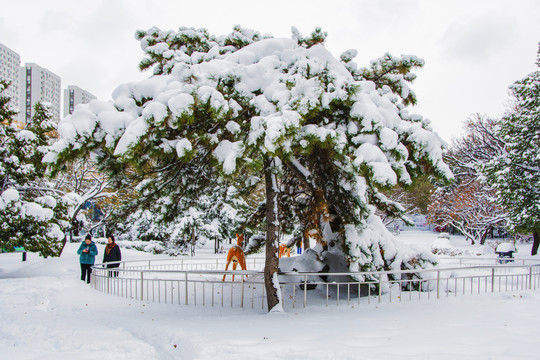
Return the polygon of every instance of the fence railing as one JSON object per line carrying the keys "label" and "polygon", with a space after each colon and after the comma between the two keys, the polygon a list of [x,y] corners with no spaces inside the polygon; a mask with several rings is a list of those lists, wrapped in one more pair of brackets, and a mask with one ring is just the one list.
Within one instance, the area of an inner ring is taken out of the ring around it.
{"label": "fence railing", "polygon": [[[540,286],[540,260],[520,259],[516,262],[500,264],[497,259],[454,258],[442,260],[440,266],[430,269],[373,272],[335,273],[281,272],[279,276],[282,303],[285,310],[311,306],[326,306],[346,304],[368,304],[372,303],[408,301],[455,296],[461,296],[517,290],[537,290]],[[130,261],[120,262],[118,268],[106,268],[99,264],[94,267],[92,285],[95,289],[112,295],[152,302],[199,306],[216,306],[267,310],[263,271],[258,270],[240,271],[224,271],[225,262],[217,258],[200,259],[175,259]],[[247,258],[248,267],[263,269],[264,258]],[[484,265],[478,263],[484,261],[492,263]]]}
{"label": "fence railing", "polygon": [[[122,261],[108,264],[113,264],[118,263],[122,269],[172,270],[184,271],[191,270],[223,270],[225,267],[227,262],[225,257],[200,257],[195,258],[189,257],[181,257],[179,258],[170,258],[141,260],[134,260]],[[265,258],[260,256],[255,256],[251,257],[246,257],[246,265],[251,269],[259,270],[264,268]]]}
{"label": "fence railing", "polygon": [[500,258],[495,256],[491,257],[463,257],[439,256],[440,264],[442,266],[452,264],[461,266],[465,265],[469,266],[478,265],[498,265],[502,264],[525,265],[529,264],[533,265],[537,264],[540,265],[540,259],[528,258]]}

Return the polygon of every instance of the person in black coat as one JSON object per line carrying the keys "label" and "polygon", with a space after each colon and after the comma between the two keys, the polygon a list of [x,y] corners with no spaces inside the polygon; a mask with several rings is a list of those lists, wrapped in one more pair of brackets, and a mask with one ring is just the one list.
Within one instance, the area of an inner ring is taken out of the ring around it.
{"label": "person in black coat", "polygon": [[[103,263],[105,263],[121,261],[121,252],[119,246],[115,243],[115,239],[113,235],[108,235],[108,243],[105,248],[103,260]],[[107,264],[107,268],[118,268],[120,263],[115,263],[113,264]],[[118,271],[110,271],[109,276],[118,277]]]}

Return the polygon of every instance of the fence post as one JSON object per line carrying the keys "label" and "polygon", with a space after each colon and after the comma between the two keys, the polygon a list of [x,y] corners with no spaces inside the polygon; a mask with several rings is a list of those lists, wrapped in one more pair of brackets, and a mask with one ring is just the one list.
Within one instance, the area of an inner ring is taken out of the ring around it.
{"label": "fence post", "polygon": [[378,303],[381,303],[382,289],[382,274],[379,274],[379,284],[378,299]]}
{"label": "fence post", "polygon": [[304,309],[307,305],[307,275],[304,275]]}
{"label": "fence post", "polygon": [[144,295],[143,286],[144,280],[143,273],[141,270],[141,295],[140,293],[141,297],[140,300],[143,301]]}
{"label": "fence post", "polygon": [[186,270],[185,275],[185,305],[188,305],[188,273]]}
{"label": "fence post", "polygon": [[529,290],[533,289],[532,288],[532,265],[529,269]]}
{"label": "fence post", "polygon": [[495,280],[495,269],[493,266],[492,271],[492,293],[494,292]]}
{"label": "fence post", "polygon": [[437,299],[440,299],[440,270],[437,270]]}
{"label": "fence post", "polygon": [[242,275],[241,278],[242,279],[241,284],[241,308],[245,307],[244,306],[244,275]]}

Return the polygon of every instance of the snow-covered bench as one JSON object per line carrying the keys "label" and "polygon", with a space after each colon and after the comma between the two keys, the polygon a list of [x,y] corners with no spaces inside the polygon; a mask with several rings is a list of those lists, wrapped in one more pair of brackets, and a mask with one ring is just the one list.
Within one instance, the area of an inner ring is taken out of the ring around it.
{"label": "snow-covered bench", "polygon": [[499,260],[499,263],[503,264],[505,263],[512,262],[514,257],[513,255],[516,251],[515,246],[509,243],[502,243],[497,246],[497,247],[495,251],[498,256]]}

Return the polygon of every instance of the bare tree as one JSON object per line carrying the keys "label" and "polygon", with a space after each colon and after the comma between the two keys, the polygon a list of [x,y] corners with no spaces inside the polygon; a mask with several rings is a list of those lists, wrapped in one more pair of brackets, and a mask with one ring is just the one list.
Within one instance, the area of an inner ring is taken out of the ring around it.
{"label": "bare tree", "polygon": [[70,196],[74,204],[69,213],[69,219],[71,227],[66,230],[71,233],[82,228],[90,232],[104,224],[115,206],[115,200],[117,193],[111,189],[111,182],[107,176],[99,172],[93,162],[87,159],[79,159],[61,173],[58,178],[56,187]]}
{"label": "bare tree", "polygon": [[480,171],[480,167],[501,153],[504,148],[504,143],[497,135],[496,129],[499,121],[475,113],[465,124],[466,134],[462,138],[455,140],[450,149],[445,156],[445,160],[453,171],[456,181],[451,185],[439,187],[433,195],[430,207],[428,220],[432,223],[441,226],[452,225],[467,237],[473,244],[477,242],[483,245],[487,236],[494,227],[506,225],[507,217],[503,209],[497,204],[495,190],[486,183]]}

